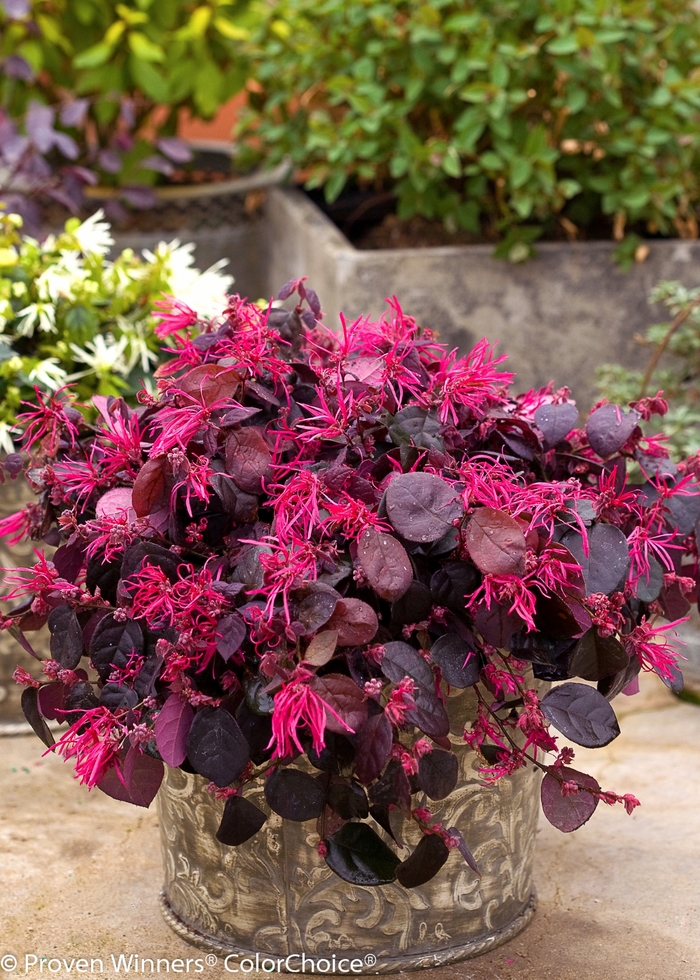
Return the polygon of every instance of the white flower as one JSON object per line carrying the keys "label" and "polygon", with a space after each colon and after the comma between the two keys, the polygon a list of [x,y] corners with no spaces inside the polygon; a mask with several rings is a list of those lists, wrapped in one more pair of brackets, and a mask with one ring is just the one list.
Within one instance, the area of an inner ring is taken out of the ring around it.
{"label": "white flower", "polygon": [[60,261],[47,267],[36,281],[39,296],[41,300],[55,302],[62,298],[68,299],[73,298],[76,286],[82,286],[87,275],[81,256],[75,252],[63,252]]}
{"label": "white flower", "polygon": [[17,315],[20,319],[16,327],[16,334],[20,336],[32,336],[37,322],[41,332],[56,333],[55,318],[55,307],[49,303],[33,303],[19,311]]}
{"label": "white flower", "polygon": [[159,243],[154,254],[146,250],[143,251],[144,258],[151,262],[161,261],[173,294],[202,317],[214,318],[220,315],[227,305],[227,295],[234,281],[233,276],[222,274],[220,270],[227,264],[228,259],[221,259],[203,273],[194,267],[194,244],[190,243],[183,245],[177,239],[168,244],[164,242]]}
{"label": "white flower", "polygon": [[123,336],[127,338],[128,344],[128,351],[127,374],[131,372],[140,361],[142,371],[149,374],[152,364],[158,363],[158,355],[149,349],[147,339],[150,328],[150,318],[143,319],[133,322],[124,317],[118,317],[116,322]]}
{"label": "white flower", "polygon": [[75,355],[77,361],[87,364],[93,370],[98,374],[116,373],[125,376],[129,374],[129,367],[123,356],[128,344],[128,338],[123,336],[118,341],[109,333],[104,336],[100,334],[96,335],[93,341],[87,342],[84,349],[75,344],[70,344],[71,349]]}
{"label": "white flower", "polygon": [[12,427],[4,422],[0,422],[0,448],[7,453],[15,453],[15,447],[11,435]]}
{"label": "white flower", "polygon": [[104,221],[104,211],[100,209],[78,226],[73,233],[78,242],[81,251],[86,254],[91,253],[101,255],[106,255],[114,244],[114,240],[110,233],[110,225]]}
{"label": "white flower", "polygon": [[37,383],[46,387],[52,390],[56,390],[63,385],[67,378],[67,372],[60,365],[59,361],[55,358],[46,358],[28,373],[28,380],[32,383]]}

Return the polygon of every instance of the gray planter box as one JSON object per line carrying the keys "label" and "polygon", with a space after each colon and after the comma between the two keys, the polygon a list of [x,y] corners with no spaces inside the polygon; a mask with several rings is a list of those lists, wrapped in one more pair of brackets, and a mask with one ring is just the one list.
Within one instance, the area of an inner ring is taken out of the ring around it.
{"label": "gray planter box", "polygon": [[700,286],[700,241],[649,241],[650,253],[645,262],[624,273],[611,261],[614,244],[606,242],[545,243],[538,246],[538,257],[520,266],[492,258],[490,245],[359,251],[301,191],[276,189],[270,192],[266,209],[267,295],[273,295],[286,280],[306,275],[320,296],[328,325],[334,325],[341,310],[350,318],[382,312],[384,298],[395,294],[406,312],[438,333],[442,341],[465,352],[483,336],[499,343],[498,350],[509,355],[508,368],[517,372],[518,391],[550,382],[571,387],[583,410],[595,401],[594,373],[602,362],[618,362],[630,367],[644,367],[649,353],[633,341],[652,322],[663,322],[666,314],[648,306],[649,291],[662,279],[676,279],[688,286]]}

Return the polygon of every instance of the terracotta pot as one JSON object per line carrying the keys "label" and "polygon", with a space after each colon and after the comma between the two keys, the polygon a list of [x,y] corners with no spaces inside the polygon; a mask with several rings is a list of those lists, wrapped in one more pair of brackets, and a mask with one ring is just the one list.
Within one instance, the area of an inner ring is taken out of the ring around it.
{"label": "terracotta pot", "polygon": [[[272,814],[260,832],[243,846],[227,848],[214,838],[224,806],[209,793],[204,779],[168,768],[159,796],[165,880],[161,901],[166,921],[181,937],[199,947],[230,957],[229,963],[245,973],[247,956],[264,971],[263,959],[274,959],[276,970],[302,973],[300,955],[324,961],[314,972],[343,972],[337,961],[346,957],[362,959],[364,973],[377,973],[436,966],[481,954],[518,934],[532,918],[535,906],[532,878],[533,854],[539,806],[539,775],[527,768],[493,786],[483,786],[477,772],[477,757],[460,739],[469,692],[447,701],[451,717],[455,718],[453,741],[460,765],[460,785],[446,801],[426,804],[445,825],[460,828],[483,873],[479,880],[455,850],[438,875],[423,887],[407,890],[396,884],[371,888],[352,885],[338,878],[317,854],[315,822],[292,823]],[[269,814],[261,783],[245,794]],[[416,845],[421,832],[406,824],[406,844]]]}

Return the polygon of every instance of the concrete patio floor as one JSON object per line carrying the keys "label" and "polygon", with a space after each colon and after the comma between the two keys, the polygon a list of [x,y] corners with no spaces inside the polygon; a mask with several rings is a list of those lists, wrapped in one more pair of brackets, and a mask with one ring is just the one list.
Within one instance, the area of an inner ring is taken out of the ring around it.
{"label": "concrete patio floor", "polygon": [[[473,960],[419,974],[425,980],[693,980],[700,977],[700,707],[677,700],[655,678],[644,677],[641,695],[615,702],[623,734],[604,750],[577,750],[576,767],[593,773],[605,788],[634,793],[643,803],[630,817],[619,807],[600,806],[590,822],[573,835],[563,835],[541,820],[535,877],[540,906],[531,925],[511,943]],[[158,902],[161,872],[156,809],[145,811],[111,800],[96,790],[90,793],[73,781],[70,766],[51,755],[41,758],[42,744],[33,736],[0,738],[0,975],[21,977],[74,976],[74,972],[25,969],[25,956],[104,958],[107,978],[118,975],[108,968],[111,953],[184,960],[202,955],[172,933],[161,918]],[[199,975],[215,978],[230,976],[220,962]],[[17,957],[17,970],[3,973],[3,955]]]}

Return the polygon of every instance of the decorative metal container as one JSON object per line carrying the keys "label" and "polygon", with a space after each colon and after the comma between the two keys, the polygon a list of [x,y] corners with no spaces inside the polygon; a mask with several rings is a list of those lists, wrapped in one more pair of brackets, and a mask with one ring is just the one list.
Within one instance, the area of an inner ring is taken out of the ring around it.
{"label": "decorative metal container", "polygon": [[[335,972],[333,956],[362,959],[364,973],[382,973],[440,965],[481,954],[514,937],[528,924],[536,908],[532,882],[533,855],[539,807],[539,775],[528,767],[492,786],[484,786],[477,773],[477,757],[461,740],[466,692],[448,700],[460,770],[459,786],[444,802],[426,804],[443,825],[459,827],[483,874],[478,878],[455,850],[435,878],[422,887],[406,890],[399,883],[372,888],[353,885],[338,878],[317,854],[315,822],[292,823],[272,814],[260,832],[245,844],[234,848],[220,844],[215,836],[224,806],[206,790],[206,780],[168,768],[159,796],[165,880],[160,902],[167,922],[183,939],[204,949],[233,957],[230,962],[238,965],[246,958],[275,959],[275,970],[302,973],[300,956],[326,960],[315,972]],[[269,814],[261,782],[245,794]],[[412,849],[421,834],[412,822],[406,824],[406,842]]]}

